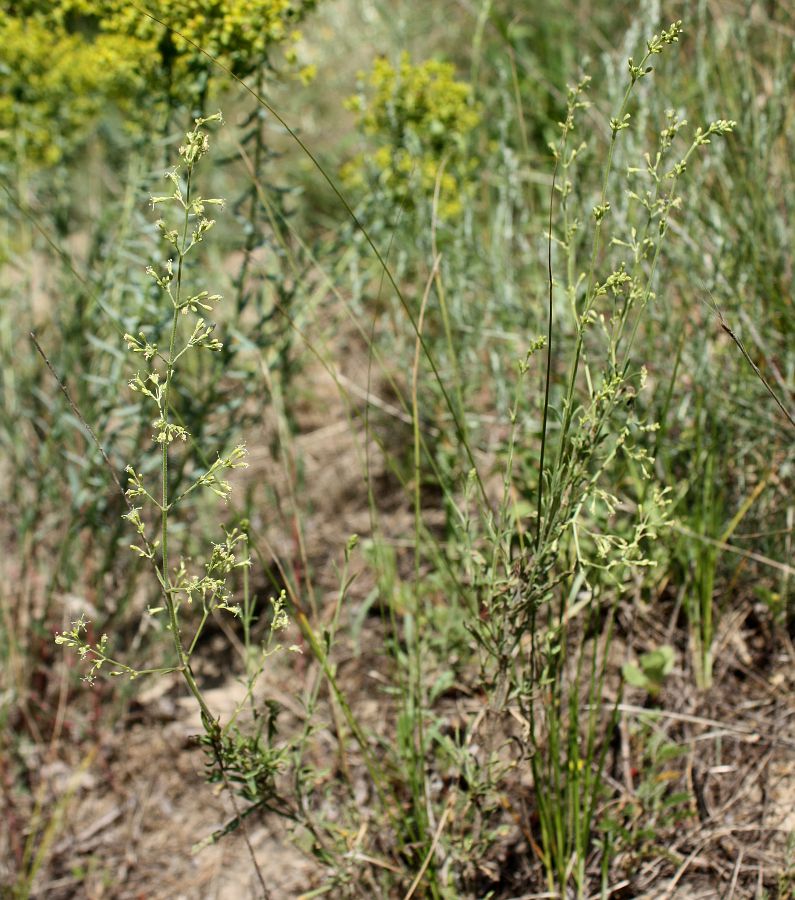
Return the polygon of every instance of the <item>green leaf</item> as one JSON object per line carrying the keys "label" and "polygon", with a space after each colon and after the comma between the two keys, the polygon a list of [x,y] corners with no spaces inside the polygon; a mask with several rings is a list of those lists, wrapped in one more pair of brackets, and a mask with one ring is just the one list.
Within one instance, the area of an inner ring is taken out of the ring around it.
{"label": "green leaf", "polygon": [[649,689],[649,681],[645,674],[635,665],[631,663],[625,663],[622,668],[622,674],[626,682],[633,686],[645,689]]}

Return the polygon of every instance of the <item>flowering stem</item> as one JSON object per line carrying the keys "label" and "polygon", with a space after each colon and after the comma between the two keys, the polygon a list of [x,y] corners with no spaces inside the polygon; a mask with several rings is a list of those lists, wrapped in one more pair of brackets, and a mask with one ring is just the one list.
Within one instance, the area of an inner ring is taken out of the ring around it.
{"label": "flowering stem", "polygon": [[189,166],[186,178],[186,190],[184,203],[185,213],[181,245],[178,249],[178,263],[175,294],[173,301],[174,306],[170,336],[161,414],[164,424],[161,434],[161,533],[162,581],[169,624],[180,669],[190,690],[200,707],[203,715],[210,722],[213,718],[189,666],[189,656],[182,644],[176,605],[169,573],[168,532],[169,494],[168,476],[169,420],[169,396],[174,371],[176,338],[180,305],[183,268],[186,251],[190,217],[191,170]]}

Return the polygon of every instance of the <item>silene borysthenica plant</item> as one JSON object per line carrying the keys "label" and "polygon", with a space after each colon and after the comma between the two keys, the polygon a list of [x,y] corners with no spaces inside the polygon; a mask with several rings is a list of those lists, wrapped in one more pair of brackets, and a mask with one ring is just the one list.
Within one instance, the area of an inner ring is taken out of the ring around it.
{"label": "silene borysthenica plant", "polygon": [[[504,578],[492,581],[476,635],[497,668],[495,697],[516,704],[524,717],[540,832],[540,854],[551,894],[582,897],[589,891],[589,866],[605,794],[604,765],[616,716],[603,709],[616,604],[640,583],[644,571],[656,565],[654,541],[669,519],[667,490],[656,482],[647,436],[658,427],[644,419],[633,402],[646,385],[646,369],[635,362],[634,353],[648,305],[654,303],[663,280],[664,247],[672,220],[682,204],[678,185],[700,149],[733,130],[735,122],[719,119],[684,137],[686,121],[672,109],[667,112],[654,147],[622,170],[622,137],[636,126],[635,89],[653,70],[652,61],[680,39],[681,21],[648,39],[643,57],[627,60],[628,77],[619,107],[608,121],[599,188],[591,193],[581,161],[591,147],[580,138],[588,77],[570,87],[559,142],[551,147],[555,164],[549,220],[547,337],[535,343],[520,369],[525,374],[531,354],[545,345],[548,353],[537,483],[519,484],[522,494],[535,498],[535,513],[526,534],[507,531]],[[563,347],[568,369],[561,382],[552,363]],[[610,869],[609,834],[602,840],[602,875]],[[569,310],[568,334],[565,320],[552,322],[554,309]],[[584,216],[577,202],[591,195],[590,215]]]}
{"label": "silene borysthenica plant", "polygon": [[245,467],[246,448],[241,444],[219,455],[210,465],[199,469],[184,486],[176,481],[169,468],[192,443],[191,436],[181,423],[173,402],[175,380],[181,363],[189,354],[221,351],[222,344],[215,335],[215,326],[204,318],[221,299],[220,295],[189,289],[186,261],[215,223],[207,214],[208,208],[223,206],[223,200],[202,198],[196,191],[195,169],[210,147],[204,125],[222,121],[220,113],[197,120],[179,150],[182,163],[165,173],[173,189],[167,195],[152,197],[152,207],[165,210],[156,224],[170,251],[163,267],[147,269],[170,309],[167,330],[163,336],[144,331],[124,336],[128,349],[142,359],[147,369],[135,373],[128,385],[153,410],[153,439],[158,455],[159,484],[149,485],[145,467],[127,466],[126,517],[137,535],[130,549],[149,564],[160,586],[161,603],[148,610],[151,616],[163,617],[172,643],[172,664],[159,668],[139,669],[112,656],[107,634],[94,644],[88,640],[88,623],[83,616],[68,631],[56,636],[56,643],[74,648],[89,667],[86,679],[90,684],[101,670],[130,678],[153,674],[180,673],[201,711],[210,780],[234,782],[245,801],[266,806],[273,795],[273,780],[282,763],[281,754],[269,744],[274,731],[267,722],[244,733],[237,720],[251,699],[255,681],[268,655],[280,648],[273,645],[276,634],[288,625],[283,596],[272,602],[274,614],[267,639],[254,662],[247,660],[247,696],[224,726],[214,717],[191,669],[191,659],[207,623],[219,611],[243,618],[244,632],[248,637],[254,609],[246,596],[242,607],[234,602],[230,584],[233,572],[250,566],[245,522],[224,532],[223,540],[213,544],[201,570],[171,548],[175,513],[193,493],[207,489],[226,502],[232,490],[226,476],[229,470]]}

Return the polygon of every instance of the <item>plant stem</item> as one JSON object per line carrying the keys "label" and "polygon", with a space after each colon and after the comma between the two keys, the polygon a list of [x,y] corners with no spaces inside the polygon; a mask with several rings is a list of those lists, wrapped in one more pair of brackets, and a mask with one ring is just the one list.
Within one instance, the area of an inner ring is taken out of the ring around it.
{"label": "plant stem", "polygon": [[169,395],[174,372],[176,340],[183,271],[190,217],[191,171],[189,166],[186,178],[185,213],[181,246],[178,250],[179,259],[176,280],[176,293],[173,299],[174,304],[161,413],[165,426],[162,432],[161,467],[161,533],[162,579],[169,624],[180,669],[189,689],[199,704],[203,717],[212,722],[213,718],[189,666],[189,656],[182,645],[177,608],[169,575],[168,530],[169,500],[168,469],[168,446]]}

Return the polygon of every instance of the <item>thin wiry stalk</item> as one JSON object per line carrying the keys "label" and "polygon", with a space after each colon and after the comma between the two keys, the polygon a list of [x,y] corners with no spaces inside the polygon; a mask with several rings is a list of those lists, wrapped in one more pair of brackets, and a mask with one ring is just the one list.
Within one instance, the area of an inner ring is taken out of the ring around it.
{"label": "thin wiry stalk", "polygon": [[[535,546],[537,554],[540,549],[542,514],[545,457],[550,399],[552,359],[553,305],[552,235],[554,198],[559,164],[561,154],[556,154],[550,195],[548,222],[547,262],[548,305],[547,314],[547,344],[545,382],[538,481],[536,523],[536,537]],[[565,152],[565,137],[561,152]]]}

